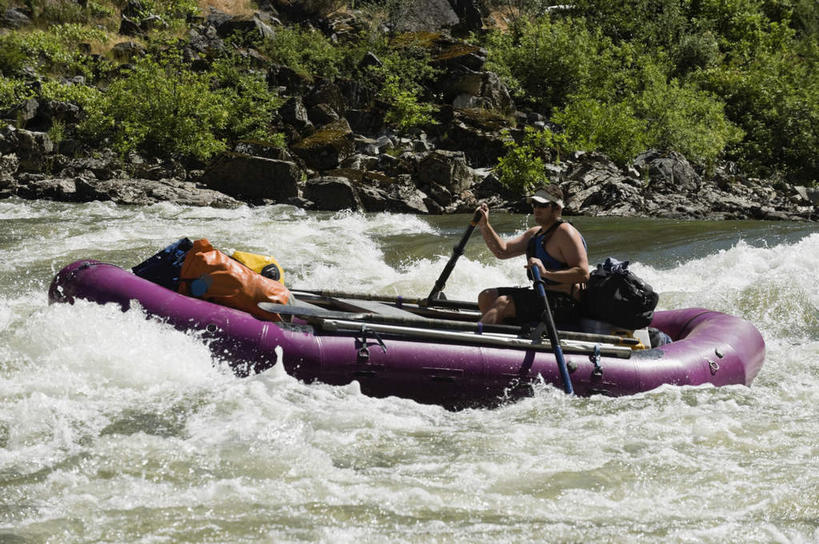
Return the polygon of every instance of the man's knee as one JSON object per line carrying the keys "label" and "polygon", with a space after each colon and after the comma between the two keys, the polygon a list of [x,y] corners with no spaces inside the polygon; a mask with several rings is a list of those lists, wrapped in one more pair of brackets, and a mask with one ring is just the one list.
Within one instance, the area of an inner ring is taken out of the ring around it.
{"label": "man's knee", "polygon": [[497,289],[491,288],[483,290],[479,295],[478,300],[478,305],[480,309],[484,311],[495,304],[495,303],[498,298],[498,294]]}

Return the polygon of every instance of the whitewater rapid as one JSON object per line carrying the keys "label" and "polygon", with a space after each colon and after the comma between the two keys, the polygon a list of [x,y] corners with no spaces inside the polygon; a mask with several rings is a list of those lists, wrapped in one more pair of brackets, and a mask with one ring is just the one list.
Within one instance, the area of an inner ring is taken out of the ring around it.
{"label": "whitewater rapid", "polygon": [[[761,542],[806,543],[819,541],[819,330],[819,229],[811,224],[751,222],[685,222],[599,218],[574,218],[589,243],[592,263],[611,255],[632,260],[632,268],[660,292],[660,308],[701,306],[741,316],[758,326],[767,344],[767,360],[752,387],[666,387],[630,398],[570,398],[554,387],[539,387],[534,397],[495,409],[454,412],[397,398],[375,399],[363,396],[355,383],[344,387],[300,383],[276,368],[251,378],[237,378],[196,338],[134,312],[88,303],[48,306],[46,292],[51,277],[67,263],[90,257],[129,268],[180,237],[207,238],[218,247],[273,254],[284,267],[289,286],[425,297],[467,225],[468,216],[428,218],[396,214],[313,213],[286,206],[222,210],[173,206],[123,207],[108,203],[70,204],[0,200],[0,542],[680,542]],[[526,283],[521,261],[495,261],[475,235],[446,285],[448,298],[471,300],[485,287]],[[524,231],[531,218],[496,214],[493,219],[506,236]]]}

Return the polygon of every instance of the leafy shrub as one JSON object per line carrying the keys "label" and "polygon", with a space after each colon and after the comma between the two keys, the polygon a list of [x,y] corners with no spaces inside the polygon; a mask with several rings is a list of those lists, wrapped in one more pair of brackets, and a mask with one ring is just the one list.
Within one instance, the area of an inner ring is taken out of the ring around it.
{"label": "leafy shrub", "polygon": [[418,89],[408,88],[402,85],[401,77],[395,74],[387,74],[379,96],[388,104],[389,108],[385,117],[386,122],[405,132],[411,129],[434,121],[431,115],[436,109],[432,104],[418,102]]}
{"label": "leafy shrub", "polygon": [[6,73],[18,73],[24,66],[29,65],[36,69],[56,73],[62,75],[66,73],[81,74],[89,77],[92,73],[87,56],[78,50],[78,44],[82,42],[107,41],[109,34],[104,31],[82,25],[68,23],[54,26],[47,30],[20,30],[12,31],[0,37],[0,65]]}
{"label": "leafy shrub", "polygon": [[21,73],[29,57],[19,41],[0,37],[0,72],[7,75],[17,75]]}
{"label": "leafy shrub", "polygon": [[593,81],[596,75],[605,69],[611,63],[604,50],[608,45],[600,36],[588,30],[582,20],[563,20],[551,21],[547,16],[534,22],[524,21],[517,25],[512,32],[493,32],[488,39],[488,67],[504,78],[516,97],[530,103],[548,114],[553,108],[564,105],[569,95],[580,92]]}
{"label": "leafy shrub", "polygon": [[73,103],[81,107],[84,107],[100,101],[102,97],[102,93],[97,88],[85,85],[70,84],[53,81],[46,81],[41,86],[39,96],[44,99],[61,101]]}
{"label": "leafy shrub", "polygon": [[574,149],[590,151],[601,151],[618,163],[624,164],[647,148],[646,123],[642,120],[637,118],[631,106],[624,102],[607,103],[590,97],[574,97],[568,104],[554,115],[553,121],[563,128],[569,145]]}
{"label": "leafy shrub", "polygon": [[713,70],[705,74],[706,84],[715,92],[727,98],[726,110],[729,117],[745,131],[745,138],[731,147],[731,156],[744,166],[766,176],[778,170],[799,182],[807,183],[819,179],[819,166],[818,162],[819,134],[816,128],[819,124],[819,46],[806,44],[807,48],[798,55],[782,51],[759,56],[744,67],[731,70]]}
{"label": "leafy shrub", "polygon": [[25,100],[32,97],[34,93],[23,81],[0,76],[0,110],[4,110],[19,104]]}
{"label": "leafy shrub", "polygon": [[207,74],[197,74],[186,69],[177,56],[158,59],[148,56],[139,60],[125,76],[112,82],[104,96],[99,109],[92,111],[82,127],[86,132],[100,138],[112,133],[115,147],[121,152],[139,150],[162,156],[191,156],[204,159],[225,148],[225,143],[215,135],[228,125],[229,105],[224,95],[211,91]]}
{"label": "leafy shrub", "polygon": [[305,29],[296,26],[278,28],[274,38],[264,41],[259,47],[275,63],[284,65],[305,76],[312,77],[317,75],[330,79],[338,77],[342,71],[342,66],[347,54],[344,49],[335,45],[319,31],[314,29]]}
{"label": "leafy shrub", "polygon": [[369,67],[366,75],[368,84],[375,88],[378,98],[387,104],[388,108],[385,121],[403,131],[433,122],[432,114],[435,110],[434,105],[423,102],[422,97],[425,90],[424,85],[438,72],[429,64],[429,51],[412,43],[402,43],[401,45],[386,51],[383,55],[381,65]]}
{"label": "leafy shrub", "polygon": [[691,72],[715,67],[719,65],[722,57],[716,37],[711,31],[685,35],[671,48],[671,56],[673,60],[675,73],[679,76],[683,76]]}
{"label": "leafy shrub", "polygon": [[667,80],[664,74],[654,68],[647,68],[645,74],[644,91],[635,97],[634,104],[636,115],[645,121],[646,132],[645,139],[648,146],[679,151],[692,160],[703,163],[712,163],[723,151],[727,145],[740,140],[743,133],[725,117],[724,104],[710,93],[697,89],[693,84],[681,83],[675,79]]}
{"label": "leafy shrub", "polygon": [[225,132],[229,140],[253,140],[269,142],[280,146],[284,146],[284,136],[274,130],[272,123],[275,111],[280,107],[284,100],[268,89],[264,74],[250,71],[247,66],[248,62],[228,55],[214,62],[210,73],[217,91],[224,99],[229,111]]}
{"label": "leafy shrub", "polygon": [[678,0],[610,0],[603,2],[595,0],[576,0],[572,4],[575,15],[586,19],[590,28],[598,29],[617,44],[624,42],[640,43],[650,50],[661,48],[669,49],[690,27],[687,9],[689,2]]}
{"label": "leafy shrub", "polygon": [[545,175],[544,166],[549,157],[552,150],[559,152],[567,143],[564,136],[556,134],[549,130],[537,130],[527,126],[521,143],[516,143],[506,131],[507,139],[505,143],[507,151],[505,155],[499,158],[495,172],[501,184],[507,188],[520,194],[526,194],[531,192],[538,186],[549,182]]}

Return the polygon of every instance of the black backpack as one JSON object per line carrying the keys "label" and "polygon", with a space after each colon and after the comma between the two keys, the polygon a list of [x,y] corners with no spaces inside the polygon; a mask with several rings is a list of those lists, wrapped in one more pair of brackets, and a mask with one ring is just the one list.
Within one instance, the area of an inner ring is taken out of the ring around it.
{"label": "black backpack", "polygon": [[582,312],[584,317],[606,322],[625,329],[634,330],[644,328],[651,323],[659,297],[652,287],[627,269],[628,261],[621,262],[608,257],[604,264],[599,264],[591,273],[581,300]]}

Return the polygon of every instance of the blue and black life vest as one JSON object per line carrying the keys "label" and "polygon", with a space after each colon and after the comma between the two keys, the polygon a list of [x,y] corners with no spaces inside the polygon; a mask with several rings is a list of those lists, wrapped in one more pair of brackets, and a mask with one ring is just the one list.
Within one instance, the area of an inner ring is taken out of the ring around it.
{"label": "blue and black life vest", "polygon": [[[569,265],[551,256],[544,247],[555,231],[565,221],[559,220],[546,230],[540,229],[528,242],[526,253],[527,261],[532,257],[540,259],[546,269],[550,271],[557,271],[569,269]],[[550,285],[557,285],[559,282],[543,278],[544,283]],[[585,240],[581,234],[581,239],[586,250],[587,248]]]}

